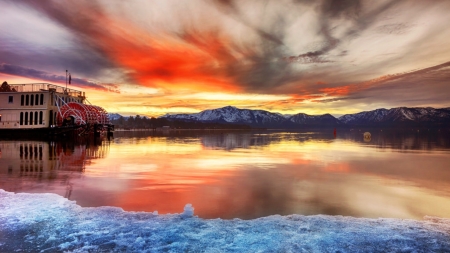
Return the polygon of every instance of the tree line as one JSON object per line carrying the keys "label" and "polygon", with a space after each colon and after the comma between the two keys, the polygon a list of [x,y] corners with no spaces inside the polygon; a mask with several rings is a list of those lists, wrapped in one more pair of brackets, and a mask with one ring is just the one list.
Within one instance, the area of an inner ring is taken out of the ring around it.
{"label": "tree line", "polygon": [[149,118],[145,116],[135,115],[137,116],[131,116],[126,118],[121,116],[117,119],[111,120],[111,122],[115,127],[117,129],[161,129],[165,128],[178,129],[250,129],[251,127],[246,125],[234,124],[223,123],[209,122],[185,121],[179,120],[169,120],[165,118],[155,118],[153,117]]}

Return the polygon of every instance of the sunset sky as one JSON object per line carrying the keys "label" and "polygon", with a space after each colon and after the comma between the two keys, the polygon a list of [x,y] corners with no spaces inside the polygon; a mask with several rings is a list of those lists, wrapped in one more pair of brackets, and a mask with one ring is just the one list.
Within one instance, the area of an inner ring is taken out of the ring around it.
{"label": "sunset sky", "polygon": [[450,0],[393,0],[367,1],[361,0],[191,0],[187,1],[159,0],[96,1],[92,0],[62,1],[0,0],[0,82],[17,83],[44,82],[64,85],[66,68],[73,75],[71,88],[86,91],[89,102],[103,107],[108,111],[128,115],[159,116],[168,113],[189,113],[231,105],[241,108],[258,109],[290,114],[297,113],[317,114],[330,113],[336,116],[368,110],[403,106],[414,107],[450,107]]}

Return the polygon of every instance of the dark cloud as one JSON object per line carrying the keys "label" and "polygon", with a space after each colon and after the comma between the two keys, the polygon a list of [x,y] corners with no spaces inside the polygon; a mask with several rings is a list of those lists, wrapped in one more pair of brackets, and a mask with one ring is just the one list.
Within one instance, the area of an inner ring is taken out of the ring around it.
{"label": "dark cloud", "polygon": [[310,100],[312,101],[310,102],[325,103],[335,102],[339,101],[351,99],[359,99],[362,97],[339,97],[339,98],[323,99]]}
{"label": "dark cloud", "polygon": [[[248,21],[246,17],[245,12],[241,12],[236,1],[234,0],[214,0],[217,4],[218,9],[227,15],[231,16],[242,24],[250,28],[254,31],[264,39],[272,42],[279,45],[283,45],[282,37],[279,36],[284,34],[281,33],[275,34],[275,30],[271,30],[267,31],[262,27],[258,24],[253,24],[252,22]],[[282,30],[282,20],[277,17],[274,25],[278,30]]]}
{"label": "dark cloud", "polygon": [[361,1],[359,0],[324,0],[321,7],[321,11],[324,15],[325,16],[332,18],[357,18],[359,15],[361,11],[362,7]]}
{"label": "dark cloud", "polygon": [[363,83],[353,85],[347,97],[353,100],[364,95],[366,103],[383,103],[392,105],[392,107],[399,106],[431,106],[440,107],[447,104],[450,99],[450,89],[448,89],[448,80],[450,80],[450,62],[446,62],[435,66],[418,70],[386,76]]}
{"label": "dark cloud", "polygon": [[[311,51],[295,56],[286,57],[292,62],[311,63],[324,63],[331,62],[326,59],[327,53],[338,47],[339,44],[352,38],[372,25],[373,22],[382,14],[394,5],[400,3],[401,1],[390,0],[370,12],[363,12],[363,8],[362,1],[358,0],[322,0],[317,8],[317,12],[319,12],[319,17],[320,25],[318,33],[322,36],[323,41],[323,45],[319,45],[320,49],[313,51]],[[351,22],[352,26],[340,37],[333,36],[332,31],[335,27],[337,19],[343,19]]]}
{"label": "dark cloud", "polygon": [[413,25],[411,25],[403,23],[393,23],[395,24],[390,24],[379,26],[376,29],[377,32],[385,34],[390,34],[401,35],[406,33],[409,32]]}
{"label": "dark cloud", "polygon": [[[107,70],[113,70],[118,67],[99,51],[92,47],[92,44],[86,43],[86,38],[78,33],[73,34],[73,38],[68,32],[68,37],[59,33],[57,38],[45,45],[41,43],[33,43],[33,41],[42,41],[42,37],[53,35],[53,24],[48,27],[43,27],[42,26],[34,28],[37,30],[41,28],[42,34],[36,34],[30,35],[24,32],[22,40],[9,36],[8,32],[3,30],[0,36],[1,41],[0,52],[0,62],[5,62],[14,65],[26,66],[32,68],[39,68],[54,72],[60,71],[64,72],[65,69],[69,69],[80,76],[91,77],[100,75]],[[36,13],[43,23],[49,17],[57,22],[55,27],[65,22],[72,24],[71,28],[78,26],[80,31],[82,26],[91,27],[96,26],[94,20],[87,21],[80,12],[74,12],[70,5],[57,4],[52,1],[47,1],[39,3],[25,0],[20,2],[14,1],[4,1],[2,6],[7,8],[9,6],[16,11],[12,14],[23,15],[15,21],[19,23],[12,29],[33,29],[33,27],[22,27],[28,22],[21,23],[21,19],[30,16],[36,17]],[[72,20],[64,19],[64,16],[70,16]],[[75,25],[76,22],[81,24]]]}
{"label": "dark cloud", "polygon": [[[66,75],[56,75],[52,74],[42,71],[9,64],[3,63],[0,66],[0,73],[30,78],[33,79],[38,79],[51,82],[60,83],[66,83]],[[72,77],[72,81],[71,85],[84,88],[90,88],[107,91],[118,92],[118,86],[114,84],[103,84],[97,83],[80,78]]]}
{"label": "dark cloud", "polygon": [[[215,0],[216,6],[221,12],[249,28],[260,36],[260,40],[256,44],[259,46],[255,48],[247,48],[251,51],[247,55],[246,64],[241,64],[239,61],[229,62],[229,71],[236,79],[238,83],[242,84],[245,89],[251,92],[259,92],[272,89],[274,87],[280,86],[298,78],[298,74],[294,72],[288,62],[279,60],[287,49],[283,41],[286,35],[287,19],[283,13],[279,13],[270,16],[261,14],[261,21],[255,22],[250,22],[245,11],[241,11],[238,1],[230,0]],[[269,1],[265,1],[266,6]]]}
{"label": "dark cloud", "polygon": [[333,29],[335,20],[339,18],[356,21],[360,15],[361,9],[361,2],[358,0],[323,0],[316,8],[320,15],[319,20],[320,24],[318,33],[322,36],[323,42],[319,50],[311,51],[295,56],[287,57],[292,61],[307,63],[324,63],[329,61],[325,60],[324,55],[338,46],[342,39],[337,38],[331,34]]}
{"label": "dark cloud", "polygon": [[293,62],[301,63],[305,64],[312,63],[325,63],[334,62],[330,60],[327,60],[327,58],[322,56],[324,53],[324,51],[313,51],[315,52],[310,52],[296,56],[285,57],[283,58],[284,60],[292,63]]}

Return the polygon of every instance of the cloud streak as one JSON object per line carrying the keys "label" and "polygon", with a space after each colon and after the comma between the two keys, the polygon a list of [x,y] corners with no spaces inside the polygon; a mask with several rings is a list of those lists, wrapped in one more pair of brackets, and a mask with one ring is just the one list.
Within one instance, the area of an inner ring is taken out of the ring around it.
{"label": "cloud streak", "polygon": [[[20,66],[12,65],[4,63],[0,63],[0,73],[17,76],[24,77],[32,79],[42,80],[57,83],[66,83],[66,76],[57,75],[42,71],[29,68],[25,68]],[[83,88],[87,88],[99,90],[104,91],[119,92],[117,85],[113,84],[102,84],[80,78],[72,77],[71,80],[72,80],[71,85]]]}

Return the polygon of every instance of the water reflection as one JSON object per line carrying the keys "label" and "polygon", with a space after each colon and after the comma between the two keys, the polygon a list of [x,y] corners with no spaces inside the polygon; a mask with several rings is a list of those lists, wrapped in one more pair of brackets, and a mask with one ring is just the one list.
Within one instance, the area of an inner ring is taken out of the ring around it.
{"label": "water reflection", "polygon": [[186,131],[144,132],[134,131],[130,132],[116,132],[114,141],[77,142],[0,141],[0,188],[10,191],[23,192],[53,192],[77,201],[82,206],[112,205],[135,211],[152,211],[157,210],[161,213],[180,212],[185,203],[193,203],[197,215],[207,218],[253,218],[275,214],[318,214],[349,215],[361,217],[392,217],[421,219],[425,215],[450,216],[450,145],[448,135],[443,133],[391,132],[371,131],[371,141],[365,141],[361,131],[338,131],[336,135],[331,132],[223,132],[219,131],[203,132]]}
{"label": "water reflection", "polygon": [[132,138],[136,141],[147,139],[149,136],[157,138],[164,137],[169,141],[186,143],[191,142],[195,142],[200,139],[204,147],[215,149],[220,149],[231,150],[237,148],[246,148],[258,146],[264,146],[275,143],[285,141],[289,141],[304,142],[312,139],[316,141],[322,141],[345,140],[368,145],[379,148],[388,148],[395,151],[408,150],[447,150],[450,146],[450,131],[423,130],[419,131],[415,129],[397,130],[384,130],[376,129],[370,131],[371,135],[370,139],[364,139],[364,130],[339,130],[335,136],[332,131],[328,132],[289,132],[263,131],[259,132],[255,131],[238,131],[234,132],[226,131],[168,131],[150,132],[144,131],[116,132],[116,137],[120,138],[123,137]]}
{"label": "water reflection", "polygon": [[66,187],[65,197],[70,197],[72,185],[70,181],[73,177],[79,177],[91,163],[93,159],[98,159],[105,158],[109,150],[109,144],[100,140],[86,140],[61,141],[40,141],[36,140],[4,141],[0,141],[0,188],[10,191],[20,192],[24,191],[37,192],[46,192],[47,187],[55,183],[59,184],[59,189],[62,185]]}

